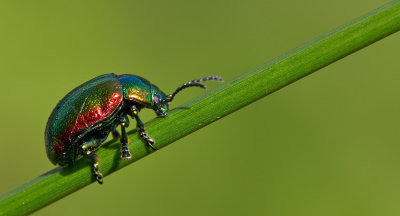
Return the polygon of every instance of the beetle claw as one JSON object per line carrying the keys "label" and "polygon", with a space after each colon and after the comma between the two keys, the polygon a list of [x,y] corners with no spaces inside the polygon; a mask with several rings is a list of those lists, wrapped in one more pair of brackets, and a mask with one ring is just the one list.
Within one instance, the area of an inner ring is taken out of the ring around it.
{"label": "beetle claw", "polygon": [[147,140],[147,144],[154,150],[159,150],[157,148],[152,145],[155,143],[154,139],[150,138],[151,139]]}
{"label": "beetle claw", "polygon": [[149,146],[154,150],[159,150],[157,148],[152,145],[153,144],[148,143]]}
{"label": "beetle claw", "polygon": [[151,145],[155,143],[154,139],[150,138],[148,138],[147,141],[149,145]]}

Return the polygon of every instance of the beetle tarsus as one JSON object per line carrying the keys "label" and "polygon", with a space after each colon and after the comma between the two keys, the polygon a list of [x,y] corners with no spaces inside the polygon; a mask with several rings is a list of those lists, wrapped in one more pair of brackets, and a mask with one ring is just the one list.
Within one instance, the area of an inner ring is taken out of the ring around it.
{"label": "beetle tarsus", "polygon": [[93,163],[92,167],[94,174],[94,176],[96,180],[99,184],[103,184],[103,176],[101,172],[99,170],[99,160],[97,156],[98,155],[92,154],[90,154],[88,155],[92,157]]}
{"label": "beetle tarsus", "polygon": [[152,138],[148,136],[147,132],[145,132],[144,130],[139,133],[139,134],[142,139],[146,142],[148,146],[154,150],[158,150],[157,148],[152,145],[155,143],[154,139],[152,139]]}
{"label": "beetle tarsus", "polygon": [[124,159],[131,159],[131,153],[129,151],[129,147],[126,145],[122,145],[121,148],[121,158]]}
{"label": "beetle tarsus", "polygon": [[99,172],[95,174],[95,178],[96,180],[99,184],[103,184],[103,175]]}

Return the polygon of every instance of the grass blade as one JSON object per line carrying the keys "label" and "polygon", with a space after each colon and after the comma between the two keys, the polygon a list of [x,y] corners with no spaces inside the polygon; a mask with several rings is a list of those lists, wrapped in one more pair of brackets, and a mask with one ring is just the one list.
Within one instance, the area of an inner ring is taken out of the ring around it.
{"label": "grass blade", "polygon": [[[172,110],[167,118],[152,120],[146,124],[147,132],[157,141],[156,146],[161,148],[265,96],[274,92],[303,77],[393,33],[400,29],[400,1],[394,1],[365,15],[331,32],[265,64],[231,81],[227,82],[219,87],[183,105],[186,109],[178,109]],[[75,166],[63,169],[56,168],[5,194],[0,197],[0,215],[23,215],[39,209],[93,182],[90,166],[85,160],[79,160]],[[135,130],[129,133],[132,159],[128,161],[120,159],[119,146],[119,141],[112,141],[97,152],[101,160],[101,170],[105,176],[151,153],[151,149],[147,148],[139,138]]]}

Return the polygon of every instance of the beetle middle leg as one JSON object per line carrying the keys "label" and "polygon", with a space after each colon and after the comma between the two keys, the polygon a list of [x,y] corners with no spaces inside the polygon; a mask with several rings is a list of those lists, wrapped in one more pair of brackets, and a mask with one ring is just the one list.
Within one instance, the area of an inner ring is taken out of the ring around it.
{"label": "beetle middle leg", "polygon": [[143,122],[141,120],[138,115],[139,110],[134,106],[132,106],[131,109],[131,114],[135,119],[137,123],[137,127],[139,131],[139,136],[154,150],[158,150],[152,145],[156,142],[152,138],[148,136],[147,132],[145,130]]}
{"label": "beetle middle leg", "polygon": [[121,134],[120,141],[122,145],[121,146],[121,150],[120,148],[121,154],[121,158],[124,159],[129,159],[131,158],[131,154],[129,151],[128,142],[129,140],[126,131],[126,127],[130,126],[129,125],[129,120],[126,116],[122,116],[120,119],[121,130]]}

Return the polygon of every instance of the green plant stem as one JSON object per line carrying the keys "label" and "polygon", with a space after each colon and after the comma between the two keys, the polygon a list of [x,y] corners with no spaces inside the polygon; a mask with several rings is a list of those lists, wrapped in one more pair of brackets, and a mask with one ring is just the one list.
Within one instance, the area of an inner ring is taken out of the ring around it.
{"label": "green plant stem", "polygon": [[[362,48],[395,32],[400,29],[400,1],[394,1],[363,16],[325,35],[265,64],[183,105],[187,109],[177,109],[170,111],[169,116],[165,118],[157,118],[147,123],[146,127],[149,134],[157,141],[156,146],[161,148],[176,140],[181,138],[237,110],[313,72],[338,60]],[[80,160],[73,166],[62,169],[56,168],[5,194],[0,197],[0,215],[18,215],[30,213],[43,207],[93,182],[92,174],[88,163],[84,160]],[[132,160],[120,160],[119,141],[112,141],[97,152],[101,160],[101,170],[105,176],[105,180],[107,184],[107,175],[153,152],[140,140],[136,131],[131,131],[129,135]]]}

